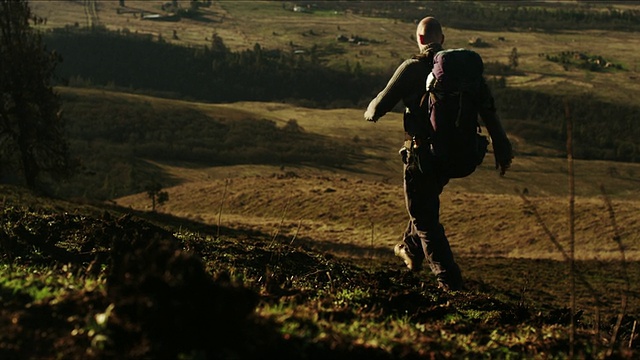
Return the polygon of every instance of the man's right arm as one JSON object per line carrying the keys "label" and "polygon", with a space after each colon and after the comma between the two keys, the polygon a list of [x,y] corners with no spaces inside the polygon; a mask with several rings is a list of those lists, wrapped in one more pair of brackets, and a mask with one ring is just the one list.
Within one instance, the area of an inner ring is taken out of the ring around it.
{"label": "man's right arm", "polygon": [[375,122],[381,117],[391,110],[411,91],[410,87],[415,81],[412,77],[411,64],[414,64],[416,60],[406,60],[397,68],[385,87],[369,104],[364,114],[365,120]]}

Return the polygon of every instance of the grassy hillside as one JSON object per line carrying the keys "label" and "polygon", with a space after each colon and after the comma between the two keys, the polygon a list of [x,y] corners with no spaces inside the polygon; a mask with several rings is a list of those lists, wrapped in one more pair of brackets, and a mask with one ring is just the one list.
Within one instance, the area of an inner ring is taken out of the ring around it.
{"label": "grassy hillside", "polygon": [[[311,237],[290,238],[243,228],[241,224],[214,226],[180,217],[102,205],[96,207],[37,197],[18,188],[1,186],[4,209],[0,218],[3,260],[0,264],[0,356],[4,358],[127,359],[150,358],[185,359],[226,359],[266,357],[305,359],[333,358],[342,359],[496,358],[604,358],[633,359],[639,352],[636,337],[637,291],[630,285],[638,282],[638,263],[578,261],[575,290],[570,290],[568,265],[558,261],[473,257],[460,257],[466,280],[466,291],[442,292],[430,276],[403,271],[387,250],[351,244],[327,244]],[[576,300],[575,313],[569,309],[572,293]]]}
{"label": "grassy hillside", "polygon": [[[81,166],[79,174],[54,189],[62,199],[45,198],[15,186],[0,185],[0,359],[234,359],[271,357],[289,359],[445,359],[450,358],[635,359],[640,352],[637,323],[640,306],[640,221],[639,164],[601,161],[574,161],[575,209],[570,213],[569,163],[556,150],[510,135],[517,153],[512,168],[503,178],[494,170],[492,153],[471,177],[450,182],[442,197],[442,220],[465,279],[466,291],[443,292],[427,270],[410,274],[391,252],[406,224],[398,150],[403,139],[400,113],[390,113],[376,124],[364,121],[361,109],[312,109],[281,102],[241,102],[220,104],[175,100],[105,90],[59,87],[73,152]],[[390,69],[414,51],[412,23],[336,11],[291,12],[289,2],[214,1],[196,17],[164,22],[141,20],[142,12],[161,13],[161,1],[126,1],[124,10],[117,1],[32,1],[34,12],[48,19],[44,27],[104,25],[108,28],[153,34],[175,44],[205,46],[215,31],[235,50],[250,49],[257,41],[265,47],[307,49],[315,42],[337,50],[325,59],[330,66],[359,63],[366,69]],[[492,45],[478,50],[488,60],[504,61],[513,47],[518,47],[521,74],[508,77],[509,85],[560,93],[599,89],[598,96],[635,104],[638,53],[627,51],[639,41],[633,33],[595,30],[546,33],[535,31],[471,31],[445,27],[448,47],[466,46],[470,37],[480,36]],[[540,54],[600,49],[626,69],[612,74],[589,73],[542,60]],[[144,188],[155,182],[169,198],[152,210],[152,201]],[[368,37],[368,45],[334,44],[339,33]],[[565,259],[575,239],[575,268]]]}

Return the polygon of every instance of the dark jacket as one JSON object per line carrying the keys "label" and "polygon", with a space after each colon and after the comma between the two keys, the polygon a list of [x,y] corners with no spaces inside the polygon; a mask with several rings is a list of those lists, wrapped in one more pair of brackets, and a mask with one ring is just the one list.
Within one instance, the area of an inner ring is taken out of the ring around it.
{"label": "dark jacket", "polygon": [[390,111],[402,100],[405,107],[404,116],[404,128],[407,133],[411,135],[416,135],[419,131],[418,116],[420,100],[426,91],[426,79],[433,66],[433,56],[442,49],[441,44],[433,43],[422,53],[404,61],[396,70],[385,87],[370,103],[365,114],[365,118],[370,121],[376,121]]}
{"label": "dark jacket", "polygon": [[[404,61],[396,70],[385,87],[369,104],[365,116],[366,120],[376,121],[390,111],[402,100],[405,107],[403,119],[405,133],[410,137],[417,136],[424,136],[424,117],[420,112],[420,102],[426,91],[426,79],[433,66],[433,56],[444,48],[438,43],[431,43],[422,53]],[[478,97],[480,118],[486,127],[492,140],[496,161],[500,163],[509,162],[513,157],[511,144],[507,137],[497,114],[494,99],[487,84],[483,79]]]}

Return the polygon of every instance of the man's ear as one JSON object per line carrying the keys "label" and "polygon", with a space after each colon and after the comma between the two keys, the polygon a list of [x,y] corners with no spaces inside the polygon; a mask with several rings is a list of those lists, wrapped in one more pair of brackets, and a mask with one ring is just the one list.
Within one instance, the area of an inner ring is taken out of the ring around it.
{"label": "man's ear", "polygon": [[418,35],[419,39],[419,43],[423,45],[427,45],[425,43],[425,35]]}

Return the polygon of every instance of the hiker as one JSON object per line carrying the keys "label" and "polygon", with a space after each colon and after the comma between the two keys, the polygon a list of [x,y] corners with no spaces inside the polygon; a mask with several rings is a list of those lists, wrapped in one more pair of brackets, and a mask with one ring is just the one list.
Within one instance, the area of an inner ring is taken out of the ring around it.
{"label": "hiker", "polygon": [[[402,241],[395,245],[394,250],[395,255],[402,259],[410,271],[416,272],[422,270],[422,263],[426,259],[441,288],[447,291],[463,290],[463,281],[460,269],[455,260],[443,227],[439,220],[440,201],[439,197],[444,187],[450,180],[430,154],[428,145],[414,148],[405,146],[401,150],[404,166],[404,185],[405,201],[409,217],[409,222]],[[433,17],[425,17],[417,24],[416,37],[419,53],[404,61],[397,69],[384,88],[369,104],[363,116],[366,120],[375,123],[401,101],[405,107],[403,122],[406,138],[414,145],[418,142],[428,140],[419,121],[430,121],[426,116],[420,114],[420,104],[426,91],[425,86],[427,78],[433,67],[433,59],[435,54],[443,49],[442,45],[445,39],[440,22]],[[492,94],[483,78],[480,85],[477,101],[479,105],[478,113],[491,138],[496,164],[502,177],[510,166],[513,158],[511,145],[497,115]],[[411,151],[415,151],[418,162],[417,166],[410,166]]]}

